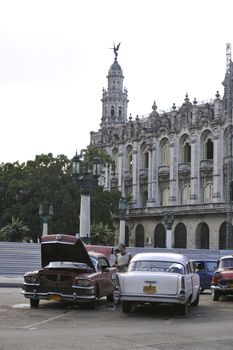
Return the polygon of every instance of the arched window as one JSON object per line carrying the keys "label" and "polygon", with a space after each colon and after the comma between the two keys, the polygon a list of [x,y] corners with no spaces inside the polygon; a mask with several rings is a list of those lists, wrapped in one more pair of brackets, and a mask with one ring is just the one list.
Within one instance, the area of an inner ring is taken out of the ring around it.
{"label": "arched window", "polygon": [[129,228],[126,224],[125,229],[125,246],[128,247],[129,245]]}
{"label": "arched window", "polygon": [[120,105],[119,110],[119,117],[121,117],[122,113],[122,107]]}
{"label": "arched window", "polygon": [[191,162],[191,147],[189,143],[185,143],[183,150],[184,163],[185,162]]}
{"label": "arched window", "polygon": [[143,225],[139,224],[136,228],[135,237],[135,246],[138,247],[144,247],[144,239],[145,241],[144,234],[144,229]]}
{"label": "arched window", "polygon": [[206,145],[206,159],[213,159],[213,143],[211,139],[208,139]]}
{"label": "arched window", "polygon": [[149,165],[149,156],[147,148],[147,145],[144,143],[141,147],[141,168],[144,169],[148,169]]}
{"label": "arched window", "polygon": [[162,225],[161,223],[157,225],[154,231],[154,247],[161,248],[165,248],[166,246],[166,230],[163,224]]}
{"label": "arched window", "polygon": [[207,224],[203,222],[198,225],[196,231],[196,248],[199,249],[209,249],[209,228]]}
{"label": "arched window", "polygon": [[179,223],[175,228],[174,235],[174,247],[177,248],[186,248],[187,246],[187,231],[186,227],[183,223]]}
{"label": "arched window", "polygon": [[133,151],[132,146],[128,146],[126,150],[126,163],[125,165],[126,171],[131,171],[132,173],[133,167],[133,157],[132,153]]}
{"label": "arched window", "polygon": [[111,108],[111,117],[114,117],[115,114],[114,107],[113,105]]}
{"label": "arched window", "polygon": [[227,239],[227,222],[223,222],[220,227],[219,232],[219,249],[221,250],[225,250],[227,249],[227,240],[228,242],[228,244],[232,250],[233,246],[233,228],[231,224],[229,227],[229,235],[228,240]]}
{"label": "arched window", "polygon": [[168,141],[169,140],[166,140],[161,143],[161,165],[164,166],[170,166],[170,147]]}

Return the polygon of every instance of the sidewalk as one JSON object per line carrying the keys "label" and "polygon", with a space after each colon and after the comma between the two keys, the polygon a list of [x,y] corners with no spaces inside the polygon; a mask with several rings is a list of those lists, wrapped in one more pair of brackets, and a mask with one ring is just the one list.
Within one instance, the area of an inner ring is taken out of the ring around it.
{"label": "sidewalk", "polygon": [[18,276],[12,275],[0,275],[0,288],[4,288],[2,287],[9,288],[9,287],[16,288],[21,288],[21,287],[23,283],[23,276],[17,275]]}

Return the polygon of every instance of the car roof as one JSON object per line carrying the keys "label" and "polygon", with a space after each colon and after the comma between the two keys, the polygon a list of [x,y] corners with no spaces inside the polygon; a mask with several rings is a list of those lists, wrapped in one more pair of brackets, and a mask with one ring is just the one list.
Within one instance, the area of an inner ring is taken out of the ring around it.
{"label": "car roof", "polygon": [[220,260],[225,259],[233,258],[233,255],[228,255],[220,257]]}
{"label": "car roof", "polygon": [[217,259],[203,259],[199,258],[201,259],[191,259],[192,262],[217,262]]}
{"label": "car roof", "polygon": [[166,252],[167,253],[160,252],[154,253],[156,252],[147,252],[145,253],[139,253],[134,256],[131,260],[131,262],[136,261],[150,260],[155,261],[161,261],[178,262],[182,264],[185,264],[190,260],[184,255],[176,253],[172,253]]}

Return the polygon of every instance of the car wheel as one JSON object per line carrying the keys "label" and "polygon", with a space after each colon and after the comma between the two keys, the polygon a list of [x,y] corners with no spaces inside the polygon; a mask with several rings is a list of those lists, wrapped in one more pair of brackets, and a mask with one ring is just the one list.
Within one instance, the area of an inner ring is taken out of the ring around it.
{"label": "car wheel", "polygon": [[114,302],[114,297],[112,292],[111,294],[107,295],[107,296],[106,299],[107,297],[107,302],[111,303]]}
{"label": "car wheel", "polygon": [[123,313],[130,313],[132,308],[132,303],[127,301],[122,301],[122,309]]}
{"label": "car wheel", "polygon": [[30,299],[30,304],[31,308],[34,308],[39,306],[39,299]]}
{"label": "car wheel", "polygon": [[214,290],[211,291],[212,299],[214,301],[218,301],[220,296],[219,293]]}
{"label": "car wheel", "polygon": [[183,316],[186,316],[188,313],[188,308],[189,304],[188,306],[188,301],[184,304],[180,304],[179,307],[179,314]]}
{"label": "car wheel", "polygon": [[197,305],[198,307],[199,301],[199,293],[198,293],[196,298],[191,305],[196,307]]}

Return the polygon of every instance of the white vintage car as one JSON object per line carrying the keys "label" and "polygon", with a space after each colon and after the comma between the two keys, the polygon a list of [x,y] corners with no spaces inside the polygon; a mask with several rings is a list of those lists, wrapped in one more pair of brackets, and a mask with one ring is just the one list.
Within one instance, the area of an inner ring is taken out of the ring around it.
{"label": "white vintage car", "polygon": [[176,305],[180,315],[187,315],[189,305],[197,306],[199,302],[200,284],[200,279],[198,274],[194,272],[193,263],[185,256],[180,254],[170,253],[151,253],[141,253],[137,254],[131,259],[130,264],[126,273],[117,273],[116,280],[116,288],[114,293],[115,301],[121,303],[123,312],[127,313],[131,312],[133,306],[138,304],[151,303],[163,303]]}

